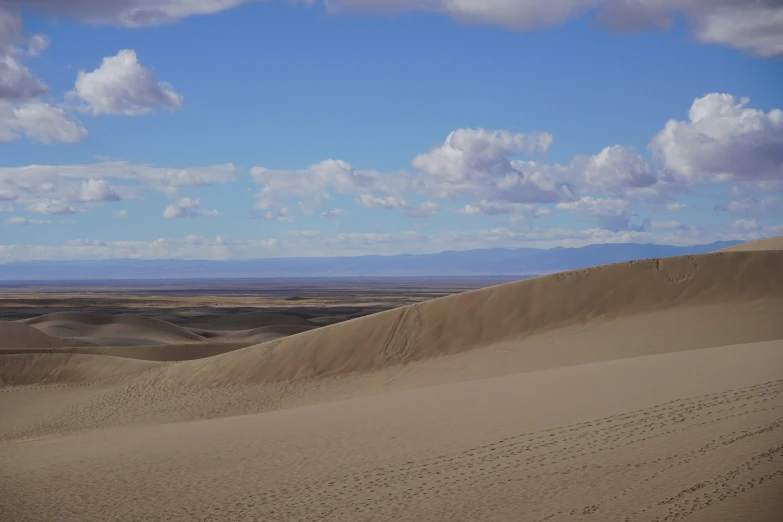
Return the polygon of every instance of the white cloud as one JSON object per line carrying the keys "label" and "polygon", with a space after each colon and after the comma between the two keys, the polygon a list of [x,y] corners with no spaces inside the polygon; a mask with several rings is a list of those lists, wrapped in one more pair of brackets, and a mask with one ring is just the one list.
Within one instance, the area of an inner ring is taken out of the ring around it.
{"label": "white cloud", "polygon": [[43,83],[30,72],[28,68],[17,59],[9,55],[4,56],[0,55],[0,100],[21,101],[36,99],[45,94],[48,90],[47,86]]}
{"label": "white cloud", "polygon": [[[122,199],[138,199],[146,191],[160,191],[173,198],[183,189],[193,187],[203,187],[235,180],[236,168],[232,164],[176,169],[135,164],[121,161],[113,161],[89,164],[65,165],[32,165],[21,167],[0,167],[0,190],[15,195],[21,204],[28,204],[55,199],[75,205],[88,201]],[[110,180],[120,180],[124,182],[123,186],[109,185]]]}
{"label": "white cloud", "polygon": [[674,220],[670,221],[652,221],[650,224],[651,228],[655,230],[677,230],[687,228],[681,222]]}
{"label": "white cloud", "polygon": [[695,100],[690,108],[688,121],[669,120],[664,127],[650,142],[650,147],[679,178],[689,183],[695,183],[704,180],[751,182],[758,187],[773,190],[783,190],[783,111],[775,109],[766,113],[760,110],[748,108],[749,99],[726,94],[712,93]]}
{"label": "white cloud", "polygon": [[287,233],[293,237],[302,238],[312,238],[317,237],[321,235],[321,231],[307,230],[292,230]]}
{"label": "white cloud", "polygon": [[688,20],[696,39],[703,43],[724,45],[766,56],[783,55],[783,7],[778,1],[718,0],[330,0],[326,5],[333,10],[428,11],[443,14],[464,23],[497,25],[517,30],[535,30],[555,26],[595,8],[600,8],[599,19],[604,25],[621,32],[670,28],[672,16],[682,14]]}
{"label": "white cloud", "polygon": [[[48,0],[44,2],[38,2],[27,6],[39,13],[58,16],[65,15],[92,25],[107,25],[127,27],[144,27],[172,23],[187,17],[212,14],[237,7],[243,4],[259,0],[114,0],[110,1],[82,0]],[[14,7],[29,4],[27,0],[3,0]],[[303,3],[315,3],[308,0]]]}
{"label": "white cloud", "polygon": [[608,25],[620,30],[635,30],[653,27],[669,28],[673,14],[682,13],[689,21],[697,40],[704,43],[724,45],[751,52],[763,56],[771,56],[783,54],[783,5],[776,1],[717,0],[608,0],[599,17]]}
{"label": "white cloud", "polygon": [[615,196],[639,197],[644,198],[656,198],[662,196],[666,186],[670,181],[666,173],[652,165],[637,152],[633,148],[616,145],[605,148],[597,154],[592,156],[578,156],[568,165],[568,170],[573,173],[577,183],[584,190]]}
{"label": "white cloud", "polygon": [[15,216],[5,220],[6,223],[15,225],[28,226],[47,224],[51,224],[51,221],[47,220],[30,219],[22,217]]}
{"label": "white cloud", "polygon": [[128,216],[129,214],[127,210],[123,209],[117,211],[112,214],[115,217],[120,218],[124,218]]}
{"label": "white cloud", "polygon": [[333,10],[372,10],[395,11],[423,11],[438,12],[465,23],[498,25],[517,30],[531,30],[551,27],[580,14],[592,7],[599,5],[604,0],[529,0],[525,1],[511,0],[331,0],[326,3]]}
{"label": "white cloud", "polygon": [[163,218],[207,217],[216,217],[220,215],[220,212],[215,209],[211,210],[200,208],[201,204],[199,200],[195,200],[187,197],[183,197],[176,202],[170,205],[163,211]]}
{"label": "white cloud", "polygon": [[575,213],[583,214],[596,217],[603,228],[612,231],[617,231],[633,229],[639,231],[644,229],[646,225],[636,226],[630,225],[630,218],[637,214],[631,211],[631,207],[629,202],[621,199],[606,199],[584,196],[577,201],[559,203],[555,206],[559,210]]}
{"label": "white cloud", "polygon": [[134,50],[120,50],[117,55],[104,58],[99,68],[91,72],[79,71],[74,90],[69,93],[70,97],[81,99],[86,104],[82,109],[89,110],[93,115],[104,114],[135,116],[145,114],[159,108],[174,110],[181,108],[183,99],[168,83],[157,81],[154,77],[152,71],[143,67],[139,62]]}
{"label": "white cloud", "polygon": [[360,170],[345,161],[329,159],[300,170],[274,170],[262,167],[254,167],[250,169],[251,179],[262,186],[256,197],[256,210],[265,210],[281,205],[280,199],[295,196],[305,199],[309,202],[318,203],[329,197],[329,192],[333,191],[339,194],[357,194],[369,191],[384,195],[400,193],[408,187],[409,181],[404,175],[392,173],[384,174],[376,171]]}
{"label": "white cloud", "polygon": [[667,208],[669,211],[676,212],[688,208],[688,206],[689,205],[678,202],[674,202],[667,204]]}
{"label": "white cloud", "polygon": [[28,211],[41,214],[52,215],[56,215],[73,214],[77,212],[75,208],[64,201],[56,199],[43,199],[34,202],[27,206]]}
{"label": "white cloud", "polygon": [[344,213],[344,210],[340,208],[332,208],[323,211],[319,214],[323,217],[333,218],[334,217],[338,217]]}
{"label": "white cloud", "polygon": [[414,208],[406,211],[405,216],[413,218],[428,218],[434,215],[440,208],[438,204],[434,202],[430,201],[424,201]]}
{"label": "white cloud", "polygon": [[21,59],[26,57],[39,55],[48,45],[48,39],[45,35],[37,34],[30,36],[25,35],[22,18],[18,10],[10,6],[0,5],[0,101],[4,100],[17,102],[34,100],[48,92],[48,87],[31,73],[27,66],[22,63]]}
{"label": "white cloud", "polygon": [[426,238],[414,230],[400,233],[376,233],[360,232],[340,233],[333,237],[333,241],[340,243],[349,243],[353,245],[373,246],[391,243],[395,243],[417,241],[421,241]]}
{"label": "white cloud", "polygon": [[570,198],[569,188],[548,177],[542,177],[525,173],[516,168],[510,158],[524,153],[547,152],[554,141],[549,133],[516,134],[505,131],[490,131],[483,129],[459,129],[449,134],[443,144],[413,158],[411,165],[419,171],[415,177],[421,186],[417,188],[435,199],[479,198],[517,202],[552,202]]}
{"label": "white cloud", "polygon": [[267,239],[244,240],[227,238],[222,236],[211,238],[193,235],[182,238],[162,238],[152,241],[107,241],[79,239],[69,241],[61,245],[34,245],[24,244],[0,245],[0,260],[6,261],[25,260],[82,259],[92,260],[97,259],[247,259],[266,257],[278,247],[278,240],[273,238]]}
{"label": "white cloud", "polygon": [[107,181],[102,179],[98,180],[91,178],[89,180],[81,182],[80,197],[81,201],[86,202],[118,201],[121,199],[114,189]]}
{"label": "white cloud", "polygon": [[515,203],[482,200],[475,203],[465,205],[456,211],[462,214],[473,215],[479,214],[492,215],[507,214],[530,215],[541,214],[542,207],[538,207],[529,204]]}
{"label": "white cloud", "polygon": [[745,231],[751,231],[760,228],[759,223],[754,219],[748,220],[740,219],[742,220],[737,220],[732,224],[732,228],[736,230]]}
{"label": "white cloud", "polygon": [[586,196],[577,201],[557,203],[556,209],[596,216],[617,216],[622,215],[628,211],[630,206],[628,201],[617,199],[603,199]]}
{"label": "white cloud", "polygon": [[534,203],[563,203],[559,209],[599,216],[602,227],[613,230],[632,228],[629,202],[670,202],[666,208],[672,212],[687,207],[670,199],[702,181],[729,180],[753,182],[755,188],[783,191],[783,112],[776,109],[767,113],[745,108],[746,101],[737,101],[729,95],[711,94],[694,101],[689,122],[670,121],[649,143],[655,157],[650,161],[631,147],[617,145],[606,147],[594,155],[580,155],[563,164],[550,164],[514,158],[517,154],[548,151],[554,139],[547,133],[521,134],[481,129],[459,129],[449,134],[443,144],[413,158],[410,171],[387,173],[357,169],[345,161],[327,160],[301,170],[279,171],[258,167],[251,169],[252,180],[263,185],[256,197],[256,209],[270,211],[291,204],[290,197],[307,200],[306,208],[330,198],[333,193],[355,195],[357,204],[373,208],[406,208],[408,196],[424,196],[434,202],[446,200],[468,200],[462,213],[483,214],[512,213],[517,216],[526,214]]}
{"label": "white cloud", "polygon": [[73,118],[62,109],[42,102],[33,102],[15,105],[0,101],[0,142],[12,142],[24,137],[47,144],[55,142],[73,143],[82,140],[87,136],[87,132],[78,121]]}
{"label": "white cloud", "polygon": [[391,196],[380,197],[369,194],[361,194],[356,198],[355,202],[361,206],[368,208],[398,209],[407,207],[407,202],[399,197]]}
{"label": "white cloud", "polygon": [[291,213],[290,207],[286,206],[273,210],[269,210],[261,215],[262,219],[272,221],[287,222],[294,221],[294,217]]}
{"label": "white cloud", "polygon": [[[653,28],[668,29],[674,15],[683,15],[688,20],[696,40],[704,43],[724,45],[766,56],[783,55],[783,7],[778,1],[718,0],[324,0],[327,10],[334,12],[346,11],[383,12],[421,11],[439,13],[466,24],[492,24],[515,30],[538,30],[555,26],[599,8],[599,20],[612,29],[623,32]],[[39,13],[71,17],[91,24],[131,27],[140,27],[171,23],[190,16],[213,14],[259,0],[119,0],[100,2],[93,0],[50,0],[34,4],[33,8]],[[19,6],[28,3],[24,0],[6,0],[8,19],[16,15]],[[315,0],[288,0],[309,5],[320,4]]]}

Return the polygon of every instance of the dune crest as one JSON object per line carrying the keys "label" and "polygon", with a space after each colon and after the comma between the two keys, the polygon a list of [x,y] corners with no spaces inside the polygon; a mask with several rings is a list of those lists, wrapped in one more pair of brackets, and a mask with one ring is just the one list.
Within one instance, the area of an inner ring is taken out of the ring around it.
{"label": "dune crest", "polygon": [[[783,251],[719,253],[616,264],[534,278],[446,297],[345,322],[202,360],[192,361],[167,368],[169,377],[188,384],[200,386],[219,386],[228,383],[273,382],[380,369],[388,365],[453,354],[513,341],[549,329],[612,319],[665,309],[772,298],[783,313]],[[783,338],[783,326],[771,325],[773,339],[778,330]]]}
{"label": "dune crest", "polygon": [[720,252],[758,251],[771,250],[783,250],[783,236],[772,237],[739,244],[719,250]]}

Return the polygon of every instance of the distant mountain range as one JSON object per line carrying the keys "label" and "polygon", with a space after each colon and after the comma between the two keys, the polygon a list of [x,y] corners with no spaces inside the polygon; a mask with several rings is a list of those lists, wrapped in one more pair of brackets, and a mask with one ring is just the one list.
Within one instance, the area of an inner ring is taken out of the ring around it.
{"label": "distant mountain range", "polygon": [[192,279],[302,277],[376,277],[534,275],[639,259],[706,253],[739,243],[739,241],[723,241],[704,245],[682,246],[643,244],[598,244],[575,248],[558,247],[550,249],[521,248],[517,249],[496,248],[461,251],[447,251],[434,254],[377,256],[276,258],[252,260],[147,260],[125,259],[86,261],[31,261],[0,264],[0,281],[156,279]]}

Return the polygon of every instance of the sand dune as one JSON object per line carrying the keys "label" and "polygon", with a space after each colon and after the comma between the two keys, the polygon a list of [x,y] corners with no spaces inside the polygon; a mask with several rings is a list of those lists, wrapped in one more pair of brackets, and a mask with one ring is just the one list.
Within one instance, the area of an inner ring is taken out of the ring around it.
{"label": "sand dune", "polygon": [[124,375],[136,375],[158,365],[148,361],[137,361],[103,355],[95,355],[75,353],[49,353],[47,354],[23,354],[3,355],[3,363],[0,367],[0,384],[10,386],[59,384],[76,385],[84,383],[97,383],[111,379],[121,380]]}
{"label": "sand dune", "polygon": [[52,336],[86,340],[96,344],[119,345],[133,345],[166,344],[176,342],[201,342],[203,338],[181,327],[152,318],[130,315],[110,315],[90,313],[58,312],[20,321]]}
{"label": "sand dune", "polygon": [[[783,251],[726,253],[625,263],[540,277],[451,296],[334,325],[215,357],[170,368],[170,377],[199,386],[281,381],[380,369],[386,366],[431,357],[442,356],[514,341],[545,330],[673,308],[772,299],[768,306],[783,315]],[[783,324],[774,321],[764,329],[759,340],[783,338]]]}
{"label": "sand dune", "polygon": [[50,348],[82,345],[86,343],[48,335],[31,326],[14,322],[4,321],[0,321],[0,352],[10,349],[23,348]]}
{"label": "sand dune", "polygon": [[774,521],[783,510],[783,450],[780,444],[783,395],[783,252],[763,243],[760,249],[617,264],[535,278],[452,296],[315,329],[304,319],[280,319],[263,312],[230,318],[188,318],[177,325],[127,319],[48,316],[11,327],[57,332],[63,322],[79,330],[81,338],[111,334],[157,339],[161,345],[72,347],[47,343],[74,340],[32,333],[30,347],[12,346],[0,358],[0,459],[0,486],[6,492],[0,506],[14,521],[183,520],[242,520],[615,521]]}
{"label": "sand dune", "polygon": [[783,235],[774,237],[743,243],[723,249],[719,251],[749,251],[772,250],[783,250]]}

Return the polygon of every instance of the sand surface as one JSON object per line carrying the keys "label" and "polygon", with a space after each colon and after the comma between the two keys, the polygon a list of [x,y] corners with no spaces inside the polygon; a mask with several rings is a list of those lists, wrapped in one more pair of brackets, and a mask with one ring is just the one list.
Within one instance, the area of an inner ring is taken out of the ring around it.
{"label": "sand surface", "polygon": [[779,521],[783,509],[783,251],[770,249],[640,261],[546,276],[459,294],[324,327],[262,313],[181,325],[130,316],[55,314],[0,326],[0,378],[0,510],[12,521],[274,520],[571,521]]}

